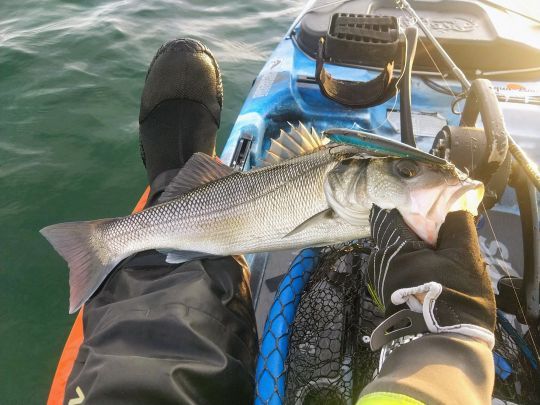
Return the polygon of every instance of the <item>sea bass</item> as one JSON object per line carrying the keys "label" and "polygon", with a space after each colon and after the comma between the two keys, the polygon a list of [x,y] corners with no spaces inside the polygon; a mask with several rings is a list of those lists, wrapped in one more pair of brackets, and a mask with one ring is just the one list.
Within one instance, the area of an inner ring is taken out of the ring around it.
{"label": "sea bass", "polygon": [[420,237],[434,245],[439,228],[450,210],[466,209],[474,214],[483,194],[483,184],[469,179],[451,165],[438,166],[408,159],[374,156],[358,146],[333,143],[324,144],[320,136],[302,126],[287,133],[283,131],[277,140],[273,140],[261,167],[245,172],[236,171],[205,154],[196,153],[172,181],[161,196],[159,204],[129,216],[103,220],[63,223],[42,228],[41,232],[68,263],[70,270],[70,314],[79,309],[120,261],[137,252],[153,249],[168,253],[168,262],[179,262],[212,255],[231,255],[333,244],[370,236],[368,215],[373,204],[388,209],[397,208],[405,220]]}

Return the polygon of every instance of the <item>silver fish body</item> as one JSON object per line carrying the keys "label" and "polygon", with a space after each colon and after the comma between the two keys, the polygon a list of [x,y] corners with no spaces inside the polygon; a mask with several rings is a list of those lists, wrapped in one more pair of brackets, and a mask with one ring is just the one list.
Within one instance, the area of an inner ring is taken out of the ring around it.
{"label": "silver fish body", "polygon": [[[281,138],[283,145],[275,143],[269,152],[272,162],[265,167],[245,172],[234,172],[205,155],[195,154],[163,193],[170,200],[132,215],[114,219],[56,224],[40,230],[70,266],[70,312],[74,312],[89,298],[118,263],[133,253],[151,249],[169,252],[178,262],[210,255],[229,255],[333,244],[370,236],[368,216],[373,203],[384,208],[397,208],[414,231],[432,244],[447,213],[453,209],[468,209],[474,213],[483,193],[482,184],[467,179],[455,169],[401,159],[369,156],[358,146],[331,144],[323,147],[315,137],[290,139],[285,132]],[[305,154],[280,161],[288,154],[286,145]],[[307,154],[302,146],[310,145]],[[472,191],[473,198],[464,199]]]}
{"label": "silver fish body", "polygon": [[[323,184],[329,173],[348,155],[343,153],[332,153],[330,148],[325,149],[292,159],[282,164],[244,172],[238,172],[200,187],[171,201],[147,209],[139,213],[100,224],[95,229],[95,236],[101,240],[100,248],[105,250],[103,257],[125,257],[133,253],[150,249],[202,252],[214,255],[240,254],[329,244],[369,236],[368,209],[364,211],[364,217],[361,224],[352,225],[339,217],[332,216],[300,231],[289,235],[296,227],[317,214],[329,209]],[[366,160],[362,166],[367,167]]]}

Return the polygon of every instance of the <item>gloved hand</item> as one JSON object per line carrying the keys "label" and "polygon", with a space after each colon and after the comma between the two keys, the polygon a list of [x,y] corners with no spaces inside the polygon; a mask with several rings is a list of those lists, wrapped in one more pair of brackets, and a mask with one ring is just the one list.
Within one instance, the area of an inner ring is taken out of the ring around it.
{"label": "gloved hand", "polygon": [[386,317],[400,318],[396,314],[406,304],[410,310],[423,315],[427,332],[434,333],[452,332],[472,337],[484,341],[491,350],[494,345],[494,332],[496,317],[496,305],[489,277],[480,252],[477,234],[472,215],[463,211],[449,213],[439,232],[436,249],[419,239],[405,223],[396,209],[389,211],[373,206],[370,216],[371,232],[376,245],[370,258],[368,274],[370,289],[384,307]]}

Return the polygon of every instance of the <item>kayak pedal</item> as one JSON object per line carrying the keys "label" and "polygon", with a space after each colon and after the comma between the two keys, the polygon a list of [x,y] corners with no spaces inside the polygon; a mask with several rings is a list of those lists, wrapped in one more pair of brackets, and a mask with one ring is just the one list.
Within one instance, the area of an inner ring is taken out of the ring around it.
{"label": "kayak pedal", "polygon": [[397,19],[392,16],[387,16],[352,14],[337,13],[332,16],[325,43],[325,55],[332,63],[343,64],[377,66],[383,67],[394,61],[399,45],[399,29]]}
{"label": "kayak pedal", "polygon": [[[402,53],[398,21],[395,17],[344,13],[337,13],[332,16],[326,36],[320,38],[316,67],[316,79],[323,93],[328,97],[344,105],[365,108],[383,103],[395,95],[397,88],[397,78],[393,78],[393,70],[395,59]],[[376,78],[366,82],[334,79],[324,66],[325,63],[354,67],[370,66],[383,69]]]}

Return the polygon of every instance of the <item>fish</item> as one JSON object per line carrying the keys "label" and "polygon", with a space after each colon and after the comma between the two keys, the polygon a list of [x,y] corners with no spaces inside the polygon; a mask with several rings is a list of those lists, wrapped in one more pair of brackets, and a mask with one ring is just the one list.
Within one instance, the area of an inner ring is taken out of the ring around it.
{"label": "fish", "polygon": [[384,209],[397,208],[408,225],[427,243],[435,244],[438,231],[449,211],[463,209],[475,214],[483,195],[483,184],[469,178],[449,163],[439,164],[374,152],[348,143],[333,142],[301,124],[288,132],[281,130],[279,137],[272,140],[266,155],[255,168],[248,171],[237,171],[205,154],[195,153],[165,189],[157,204],[129,216],[90,221],[68,222],[45,227],[40,232],[67,262],[70,270],[70,313],[77,311],[93,294],[112,270],[124,259],[138,252],[154,249],[167,254],[167,262],[176,263],[211,256],[235,255],[329,245],[370,236],[369,213],[374,203]]}

